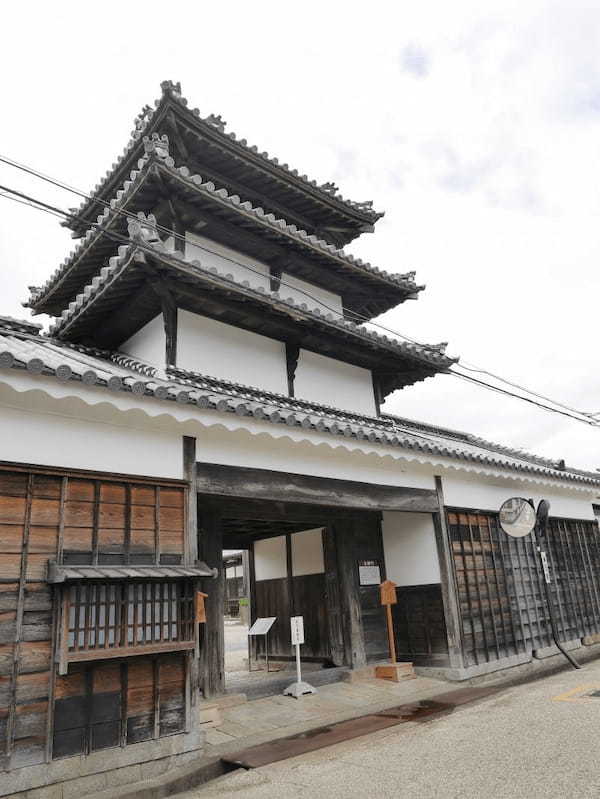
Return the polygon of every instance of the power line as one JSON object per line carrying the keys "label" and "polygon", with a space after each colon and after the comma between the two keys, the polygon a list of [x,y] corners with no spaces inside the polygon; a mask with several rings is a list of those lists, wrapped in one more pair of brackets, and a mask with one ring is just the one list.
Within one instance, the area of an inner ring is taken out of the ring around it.
{"label": "power line", "polygon": [[[137,215],[124,209],[113,208],[109,202],[89,194],[66,183],[0,154],[0,161],[60,188],[90,201],[95,201],[117,214],[139,222]],[[452,365],[448,373],[461,376],[459,369],[484,374],[511,387],[570,412],[586,417],[591,417],[600,415],[586,413],[526,387],[467,361]],[[362,324],[367,323],[417,346],[427,348],[429,346],[380,323],[371,321],[369,317],[344,307],[342,314],[319,298],[300,288],[289,284],[278,278],[279,287],[284,286],[297,291],[327,310],[342,317],[351,316]],[[258,270],[231,257],[215,251],[204,245],[203,249],[264,278],[264,274]],[[184,243],[188,241],[185,236],[165,226],[156,224],[156,229]],[[91,223],[90,227],[102,228],[96,223]],[[76,218],[78,214],[68,214],[69,218]]]}
{"label": "power line", "polygon": [[[464,374],[454,370],[456,366],[452,369],[448,369],[446,373],[512,398],[519,399],[543,409],[587,424],[591,426],[600,426],[600,420],[595,419],[592,415],[565,405],[550,398],[503,379],[486,370],[475,369],[472,371],[480,371],[511,386],[552,404],[555,408],[543,404]],[[74,219],[76,215],[0,184],[0,190],[17,196],[10,197],[5,194],[1,195],[7,198],[66,219]],[[108,230],[98,223],[93,223],[89,226],[94,228],[115,242],[129,244],[131,240],[118,233]],[[209,249],[213,253],[264,277],[264,274],[247,265]],[[309,293],[291,286],[335,313],[339,315],[339,311],[328,306],[320,300]],[[182,240],[186,241],[185,237],[165,227],[156,225],[158,229]],[[136,215],[119,209],[112,209],[120,213],[137,222],[140,221]],[[137,246],[155,256],[155,251],[138,242]],[[376,323],[370,323],[398,336],[397,332]],[[31,169],[25,168],[29,173],[36,174]],[[352,312],[357,318],[363,315]],[[419,344],[411,339],[406,339],[412,343]],[[289,285],[281,281],[280,285]],[[361,318],[369,322],[366,316]],[[0,156],[0,161],[7,161]]]}

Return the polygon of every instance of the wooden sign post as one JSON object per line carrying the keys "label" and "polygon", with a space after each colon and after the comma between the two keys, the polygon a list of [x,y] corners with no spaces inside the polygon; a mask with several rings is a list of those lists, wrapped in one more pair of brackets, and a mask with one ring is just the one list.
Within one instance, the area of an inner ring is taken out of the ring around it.
{"label": "wooden sign post", "polygon": [[381,603],[386,609],[386,616],[388,637],[391,665],[386,665],[376,666],[374,675],[378,678],[387,679],[395,681],[415,677],[412,667],[412,663],[397,663],[394,631],[391,606],[397,603],[396,584],[390,580],[386,580],[380,584],[380,599]]}
{"label": "wooden sign post", "polygon": [[396,664],[396,657],[395,640],[391,608],[392,605],[397,603],[396,584],[389,579],[380,584],[380,595],[381,603],[386,609],[386,614],[388,638],[389,643],[390,657],[392,664]]}
{"label": "wooden sign post", "polygon": [[208,595],[200,591],[196,591],[195,598],[195,619],[196,623],[206,623],[206,617],[205,600]]}

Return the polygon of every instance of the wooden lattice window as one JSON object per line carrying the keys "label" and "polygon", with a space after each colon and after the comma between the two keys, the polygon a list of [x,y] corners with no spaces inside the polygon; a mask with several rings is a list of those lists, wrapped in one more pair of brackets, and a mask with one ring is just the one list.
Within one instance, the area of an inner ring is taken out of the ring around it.
{"label": "wooden lattice window", "polygon": [[62,629],[60,651],[60,672],[64,673],[69,662],[93,660],[169,651],[194,649],[196,632],[193,582],[186,580],[149,582],[77,583],[63,588]]}

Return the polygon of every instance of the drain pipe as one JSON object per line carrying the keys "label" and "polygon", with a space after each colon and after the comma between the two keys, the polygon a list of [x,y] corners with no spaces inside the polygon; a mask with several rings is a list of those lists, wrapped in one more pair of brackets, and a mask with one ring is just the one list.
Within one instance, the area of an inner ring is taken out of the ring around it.
{"label": "drain pipe", "polygon": [[553,600],[550,587],[551,585],[551,578],[546,549],[548,518],[550,506],[547,500],[542,499],[538,506],[536,516],[536,522],[534,532],[537,548],[540,555],[544,577],[543,581],[553,641],[558,649],[576,670],[582,668],[569,652],[568,653],[559,640],[558,628],[555,620]]}

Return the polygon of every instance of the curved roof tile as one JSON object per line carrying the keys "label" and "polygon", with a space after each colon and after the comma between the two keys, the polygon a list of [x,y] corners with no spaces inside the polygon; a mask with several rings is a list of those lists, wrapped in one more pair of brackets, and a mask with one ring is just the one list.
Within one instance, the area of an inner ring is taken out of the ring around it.
{"label": "curved roof tile", "polygon": [[58,283],[75,267],[77,263],[103,234],[100,228],[110,223],[120,214],[135,218],[135,213],[123,210],[129,198],[138,187],[153,165],[166,170],[174,177],[185,182],[191,189],[235,210],[241,216],[249,217],[261,226],[270,228],[300,244],[305,248],[349,268],[367,273],[387,283],[403,289],[408,293],[416,293],[424,289],[424,285],[417,285],[414,281],[415,271],[397,274],[388,272],[348,253],[294,225],[269,213],[234,194],[229,194],[224,188],[217,188],[212,181],[204,181],[201,175],[191,173],[185,165],[176,168],[173,158],[162,149],[162,140],[158,136],[148,140],[150,145],[143,157],[138,160],[137,167],[106,207],[75,248],[41,287],[31,287],[31,294],[27,306],[34,307],[44,299]]}
{"label": "curved roof tile", "polygon": [[390,416],[374,417],[362,416],[326,406],[302,401],[192,373],[166,375],[167,379],[160,378],[150,365],[134,361],[125,366],[126,355],[106,352],[68,344],[45,336],[29,334],[0,325],[0,369],[26,370],[35,375],[51,376],[64,382],[75,381],[113,391],[127,392],[134,396],[154,397],[159,400],[191,404],[218,412],[252,417],[269,423],[316,430],[333,435],[358,440],[366,440],[386,446],[441,456],[451,459],[505,469],[513,472],[544,476],[561,481],[580,483],[595,489],[600,487],[600,475],[582,470],[557,468],[557,463],[488,443],[476,437]]}
{"label": "curved roof tile", "polygon": [[283,174],[282,177],[291,177],[299,181],[309,190],[329,202],[334,201],[341,206],[361,215],[367,220],[375,222],[385,214],[373,209],[371,201],[353,201],[341,195],[334,183],[328,181],[322,184],[310,179],[266,152],[262,152],[254,145],[249,145],[246,139],[237,137],[233,132],[225,133],[225,124],[219,115],[210,114],[203,118],[197,108],[189,109],[187,99],[182,96],[180,82],[164,81],[161,84],[162,96],[154,102],[154,109],[146,105],[136,119],[135,126],[128,143],[122,153],[92,190],[90,198],[83,201],[78,208],[72,210],[75,217],[84,214],[131,154],[143,136],[149,131],[154,117],[167,97],[171,99],[194,116],[200,122],[210,126],[213,133],[227,142],[229,146],[233,143],[240,151],[250,153]]}

